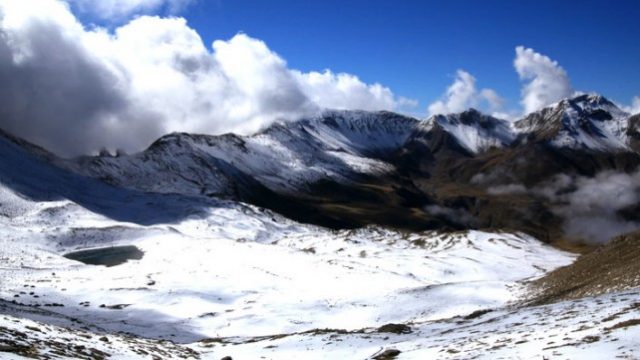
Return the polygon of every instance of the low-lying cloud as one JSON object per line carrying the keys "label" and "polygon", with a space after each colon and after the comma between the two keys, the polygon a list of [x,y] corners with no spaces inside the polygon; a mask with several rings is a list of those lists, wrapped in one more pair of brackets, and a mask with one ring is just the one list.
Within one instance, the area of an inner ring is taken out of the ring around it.
{"label": "low-lying cloud", "polygon": [[618,173],[611,171],[607,171],[597,174],[594,178],[580,177],[569,179],[559,179],[549,188],[544,189],[549,197],[559,203],[553,210],[565,218],[564,230],[568,236],[580,239],[601,243],[605,242],[614,236],[640,229],[640,223],[635,219],[624,217],[621,212],[630,209],[640,203],[640,171],[632,174]]}
{"label": "low-lying cloud", "polygon": [[[630,174],[611,171],[604,171],[593,177],[573,176],[565,174],[559,174],[545,184],[531,188],[527,188],[520,184],[511,184],[494,186],[487,189],[488,193],[496,195],[527,193],[546,198],[550,202],[552,211],[564,219],[563,230],[566,236],[570,239],[595,243],[603,243],[615,236],[640,229],[640,216],[628,216],[637,213],[636,208],[640,202],[640,171]],[[480,177],[478,183],[483,183]]]}
{"label": "low-lying cloud", "polygon": [[[378,110],[393,110],[406,105],[410,100],[395,96],[390,89],[379,84],[366,84],[354,75],[327,71],[306,73],[288,68],[286,62],[263,42],[244,34],[239,34],[228,40],[217,40],[208,49],[197,32],[189,27],[184,19],[141,16],[111,31],[101,28],[86,29],[74,16],[66,3],[56,0],[0,0],[0,98],[0,127],[8,131],[64,156],[70,156],[94,152],[103,147],[128,151],[140,150],[161,135],[175,131],[215,134],[230,132],[248,135],[276,121],[286,121],[312,115],[324,108]],[[99,6],[112,6],[121,10],[186,3],[182,1],[101,1]]]}
{"label": "low-lying cloud", "polygon": [[445,207],[434,204],[424,207],[424,211],[429,214],[433,216],[441,217],[452,223],[462,226],[468,227],[471,226],[475,226],[476,222],[474,218],[467,210],[459,208],[453,208]]}

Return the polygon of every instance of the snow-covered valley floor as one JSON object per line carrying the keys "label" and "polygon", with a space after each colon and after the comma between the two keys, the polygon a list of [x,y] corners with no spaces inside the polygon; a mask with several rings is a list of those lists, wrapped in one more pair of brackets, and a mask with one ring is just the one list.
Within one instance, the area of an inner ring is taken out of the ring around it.
{"label": "snow-covered valley floor", "polygon": [[[114,199],[112,206],[129,207],[120,212],[150,212],[167,205],[184,213],[170,222],[157,220],[150,224],[113,220],[103,202],[91,208],[66,200],[36,201],[2,185],[0,226],[0,354],[0,358],[33,355],[43,357],[92,358],[185,357],[253,359],[337,358],[341,359],[390,358],[389,347],[401,351],[397,358],[538,358],[542,357],[585,358],[602,353],[632,357],[639,347],[640,327],[631,325],[639,319],[640,295],[635,291],[537,307],[517,306],[524,293],[523,282],[573,262],[575,256],[550,247],[527,235],[473,231],[454,233],[404,233],[376,227],[339,231],[299,224],[257,208],[231,202],[211,201],[208,205],[179,203],[169,196],[130,194],[124,199]],[[144,252],[142,258],[114,266],[88,265],[63,257],[72,251],[132,245]],[[138,214],[131,219],[156,217]]]}

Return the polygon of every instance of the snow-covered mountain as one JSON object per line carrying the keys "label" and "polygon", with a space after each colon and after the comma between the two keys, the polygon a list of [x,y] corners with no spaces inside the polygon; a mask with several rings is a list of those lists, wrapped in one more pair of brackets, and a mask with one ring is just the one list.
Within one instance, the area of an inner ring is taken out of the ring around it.
{"label": "snow-covered mountain", "polygon": [[[153,340],[133,340],[120,337],[122,332],[149,339],[167,339],[199,347],[202,339],[269,336],[280,333],[294,333],[323,328],[340,328],[348,331],[410,321],[423,321],[472,312],[481,308],[501,306],[517,297],[522,287],[519,281],[570,262],[573,257],[523,234],[494,234],[482,232],[442,233],[433,232],[409,233],[374,227],[357,230],[331,231],[320,227],[298,224],[270,212],[231,201],[132,190],[107,184],[54,166],[48,153],[37,151],[7,137],[0,140],[0,222],[1,296],[0,349],[27,355],[22,343],[40,344],[30,350],[40,355],[52,353],[57,346],[38,337],[39,328],[72,337],[77,345],[51,356],[89,357],[104,353],[122,357],[140,347],[155,354]],[[79,251],[105,252],[135,246],[141,255],[110,267],[83,264],[64,256]],[[214,349],[187,350],[179,345],[169,346],[157,344],[170,354],[218,354]],[[82,332],[99,343],[85,349],[76,335]],[[527,265],[516,259],[528,257]],[[18,331],[30,335],[11,336]]]}
{"label": "snow-covered mountain", "polygon": [[584,149],[595,151],[627,151],[632,150],[632,143],[629,135],[630,125],[629,121],[630,115],[620,109],[610,101],[599,95],[581,95],[574,98],[563,100],[556,104],[529,115],[513,124],[519,133],[530,135],[532,139],[549,141],[553,146],[561,148]]}
{"label": "snow-covered mountain", "polygon": [[[579,256],[551,245],[567,247],[563,223],[576,190],[601,170],[625,177],[637,167],[638,117],[630,117],[601,96],[583,96],[563,101],[513,124],[472,110],[421,121],[389,112],[328,111],[318,117],[278,124],[252,136],[172,134],[160,138],[142,153],[63,159],[5,133],[0,135],[0,356],[55,358],[136,358],[145,356],[195,358],[368,358],[533,358],[564,356],[624,357],[637,352],[640,327],[635,312],[640,295],[633,275],[617,286],[601,286],[619,280],[606,275],[637,271],[623,262],[608,261],[620,254],[635,265],[638,261],[633,238],[599,250],[572,267],[549,273],[572,262]],[[635,204],[614,209],[589,204],[589,215],[624,216],[625,226],[639,222]],[[592,297],[528,300],[538,292],[556,295],[578,280]],[[584,279],[578,279],[584,267],[608,269]],[[513,183],[520,176],[530,182]],[[598,254],[607,254],[602,264]]]}
{"label": "snow-covered mountain", "polygon": [[[1,222],[0,231],[0,298],[0,349],[17,355],[60,358],[109,356],[133,358],[146,355],[218,358],[256,351],[244,345],[280,334],[312,333],[316,329],[337,329],[344,334],[366,328],[377,329],[391,323],[423,323],[503,306],[519,297],[524,288],[520,281],[571,262],[573,255],[551,248],[524,234],[465,232],[450,234],[432,232],[408,233],[373,227],[357,230],[330,231],[319,227],[297,224],[278,215],[237,203],[163,194],[134,192],[54,167],[45,159],[15,144],[2,141],[0,185]],[[78,251],[104,252],[134,245],[144,255],[110,267],[79,263],[63,256]],[[379,340],[346,346],[344,356],[372,353],[388,340]],[[303,347],[289,354],[280,354],[286,358],[300,357]],[[218,344],[238,341],[237,349]],[[63,338],[71,346],[59,345]]]}
{"label": "snow-covered mountain", "polygon": [[429,134],[438,131],[444,132],[452,136],[461,147],[473,154],[482,152],[492,147],[502,147],[509,146],[515,139],[517,135],[513,130],[510,122],[485,115],[474,109],[469,110],[458,114],[440,115],[434,116],[426,120],[420,127],[423,133]]}
{"label": "snow-covered mountain", "polygon": [[[312,193],[316,191],[314,184],[329,181],[335,183],[352,185],[361,182],[362,177],[378,177],[396,173],[398,167],[397,154],[410,152],[416,141],[423,143],[431,153],[446,150],[461,152],[471,156],[479,156],[491,148],[508,148],[518,144],[541,142],[560,149],[579,149],[600,152],[635,152],[638,122],[631,124],[630,116],[601,96],[585,95],[566,100],[512,123],[485,115],[473,109],[459,114],[438,115],[423,121],[387,112],[328,111],[318,117],[294,122],[274,125],[256,135],[243,137],[231,134],[219,136],[197,135],[178,133],[168,135],[159,139],[143,152],[131,155],[88,157],[66,161],[58,161],[58,165],[70,169],[79,174],[102,179],[112,184],[142,191],[212,196],[223,196],[250,201],[265,190],[290,194]],[[419,153],[421,160],[435,155]]]}
{"label": "snow-covered mountain", "polygon": [[271,190],[284,192],[305,190],[305,185],[325,179],[347,182],[361,174],[379,174],[391,171],[394,167],[382,159],[402,145],[418,122],[414,119],[387,112],[372,113],[356,111],[330,111],[317,118],[303,120],[291,123],[277,124],[253,136],[243,137],[231,134],[220,136],[194,135],[179,133],[167,135],[159,139],[142,153],[115,157],[104,156],[83,158],[62,164],[79,173],[103,179],[115,184],[147,191],[215,195],[229,195],[238,191],[239,186],[254,179]]}
{"label": "snow-covered mountain", "polygon": [[[175,133],[160,138],[144,151],[136,154],[107,155],[55,161],[56,165],[80,175],[99,179],[116,186],[144,192],[179,194],[206,198],[222,197],[268,208],[298,221],[336,228],[378,224],[415,230],[434,229],[464,229],[472,224],[477,228],[510,226],[549,240],[559,235],[562,219],[545,204],[533,206],[534,196],[525,202],[530,207],[514,209],[515,203],[500,204],[514,210],[505,221],[496,221],[495,208],[477,193],[514,182],[525,183],[528,187],[538,186],[558,175],[581,176],[609,170],[630,172],[639,164],[637,121],[602,96],[582,95],[558,103],[515,122],[498,119],[472,109],[458,114],[438,115],[422,121],[390,112],[327,111],[320,116],[274,125],[252,136],[223,135],[216,136]],[[427,212],[423,209],[452,208],[454,212],[467,214],[461,218],[448,216],[440,211]],[[464,196],[447,188],[452,182],[467,190]],[[545,167],[538,166],[543,158]]]}
{"label": "snow-covered mountain", "polygon": [[518,139],[524,138],[528,141],[543,141],[556,148],[563,148],[589,150],[599,152],[637,151],[632,142],[632,134],[637,131],[637,123],[631,124],[631,115],[625,112],[601,95],[592,94],[590,95],[581,95],[563,100],[514,122],[497,119],[472,109],[458,114],[437,115],[427,120],[422,125],[423,131],[428,132],[438,129],[450,134],[461,146],[471,153],[476,154],[493,147],[506,147],[512,145]]}

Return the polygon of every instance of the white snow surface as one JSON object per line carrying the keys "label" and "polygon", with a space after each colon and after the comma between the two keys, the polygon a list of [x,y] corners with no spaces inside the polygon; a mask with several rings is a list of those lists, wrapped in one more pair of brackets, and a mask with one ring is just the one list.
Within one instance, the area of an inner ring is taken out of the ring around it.
{"label": "white snow surface", "polygon": [[[82,320],[111,331],[127,331],[141,336],[190,342],[209,337],[256,336],[303,331],[318,328],[358,329],[393,322],[425,321],[469,313],[482,308],[498,307],[518,297],[520,287],[518,281],[568,263],[573,257],[544,245],[523,234],[495,234],[476,231],[448,234],[426,233],[403,233],[374,227],[348,231],[334,231],[293,223],[276,215],[270,215],[248,206],[225,203],[175,223],[146,226],[116,221],[88,211],[69,200],[45,203],[37,203],[22,216],[4,218],[0,235],[1,277],[0,297],[29,305],[59,303],[66,305],[55,309],[57,313]],[[70,251],[133,244],[144,252],[143,258],[112,267],[85,265],[60,256]],[[105,306],[128,304],[123,310],[109,310]]]}
{"label": "white snow surface", "polygon": [[[29,343],[54,358],[60,357],[50,352],[51,341],[63,339],[85,350],[95,349],[123,359],[143,358],[140,348],[148,354],[168,354],[217,359],[222,357],[280,359],[367,359],[387,348],[400,349],[399,359],[450,358],[509,358],[538,359],[543,356],[582,359],[621,356],[632,359],[638,350],[639,327],[615,328],[616,324],[637,318],[638,290],[538,307],[518,307],[513,302],[522,298],[522,281],[570,263],[575,257],[545,245],[526,235],[475,231],[451,233],[406,233],[375,227],[346,231],[333,231],[297,223],[243,204],[213,201],[206,210],[172,222],[147,225],[113,220],[68,200],[33,201],[3,184],[0,188],[0,205],[9,212],[0,218],[0,321],[0,339]],[[111,267],[84,264],[61,257],[68,251],[106,247],[133,244],[145,252],[143,258]],[[403,335],[376,331],[379,326],[390,323],[409,324],[412,332]],[[150,198],[131,198],[131,202],[148,202]],[[490,311],[479,316],[468,316],[478,310]],[[27,335],[11,338],[13,330]]]}
{"label": "white snow surface", "polygon": [[[436,115],[426,121],[436,124],[456,139],[460,145],[473,154],[479,153],[492,147],[504,147],[509,145],[516,139],[517,135],[513,129],[510,122],[483,115],[475,110],[471,110],[460,114]],[[463,117],[469,120],[464,122]]]}
{"label": "white snow surface", "polygon": [[[140,356],[134,349],[170,346],[162,339],[185,345],[170,351],[180,352],[189,346],[207,357],[219,358],[215,340],[200,342],[204,339],[254,339],[326,329],[338,329],[343,332],[371,329],[390,323],[425,323],[442,321],[483,309],[501,309],[522,296],[522,281],[570,263],[575,256],[552,248],[527,235],[473,231],[454,233],[407,233],[375,227],[340,232],[296,223],[269,212],[236,202],[139,192],[115,187],[59,169],[10,142],[0,141],[0,150],[5,156],[0,163],[0,309],[0,341],[12,340],[10,329],[26,332],[26,341],[47,348],[45,338],[52,339],[57,335],[127,359]],[[145,253],[142,258],[111,267],[89,265],[65,258],[63,254],[84,249],[97,249],[124,245],[134,245]],[[355,342],[357,354],[372,350],[368,340]],[[302,348],[290,348],[281,355],[290,358],[301,357]],[[256,356],[262,352],[240,344],[237,351]],[[112,339],[105,345],[98,338],[105,335]],[[354,351],[350,344],[339,351]],[[320,343],[315,337],[309,347]]]}
{"label": "white snow surface", "polygon": [[219,356],[228,355],[238,358],[249,358],[258,353],[265,359],[373,359],[387,349],[395,349],[400,351],[397,359],[589,359],[595,360],[616,358],[625,359],[637,359],[639,351],[638,338],[640,334],[638,308],[640,292],[636,290],[536,307],[498,309],[472,319],[461,317],[413,323],[411,334],[396,334],[382,333],[369,329],[347,334],[333,331],[297,334],[281,337],[270,337],[254,342],[244,338],[226,339],[212,347],[208,344],[201,345],[197,348]]}

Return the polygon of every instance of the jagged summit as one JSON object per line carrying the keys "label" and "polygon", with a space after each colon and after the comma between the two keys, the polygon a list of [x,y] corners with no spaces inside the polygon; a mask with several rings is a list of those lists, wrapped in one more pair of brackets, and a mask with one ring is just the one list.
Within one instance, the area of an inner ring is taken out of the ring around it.
{"label": "jagged summit", "polygon": [[588,94],[584,94],[578,95],[569,100],[578,103],[583,103],[601,107],[604,106],[615,106],[615,104],[602,95],[595,93]]}
{"label": "jagged summit", "polygon": [[518,132],[528,134],[530,140],[546,141],[556,147],[588,149],[595,151],[618,151],[631,149],[631,144],[627,132],[628,127],[629,115],[603,96],[595,94],[587,94],[565,99],[556,104],[529,115],[513,124]]}
{"label": "jagged summit", "polygon": [[[233,152],[247,152],[258,143],[263,147],[274,146],[274,154],[281,154],[280,149],[289,149],[297,153],[303,150],[311,153],[328,152],[339,153],[370,158],[384,158],[418,135],[429,138],[451,137],[447,141],[455,143],[471,154],[478,154],[490,148],[512,146],[517,139],[526,138],[526,142],[545,142],[556,147],[587,149],[597,151],[624,151],[637,149],[634,138],[636,123],[631,124],[629,115],[603,96],[596,94],[584,94],[563,100],[514,122],[496,118],[472,108],[460,113],[433,116],[421,121],[411,117],[387,111],[374,112],[343,110],[326,110],[315,116],[304,118],[297,121],[276,123],[252,136],[241,136],[233,134],[225,134],[216,136],[181,133],[172,133],[159,138],[147,149],[147,153],[157,152],[167,147],[185,149],[194,146],[216,148],[234,148]],[[230,157],[221,149],[224,158]]]}

